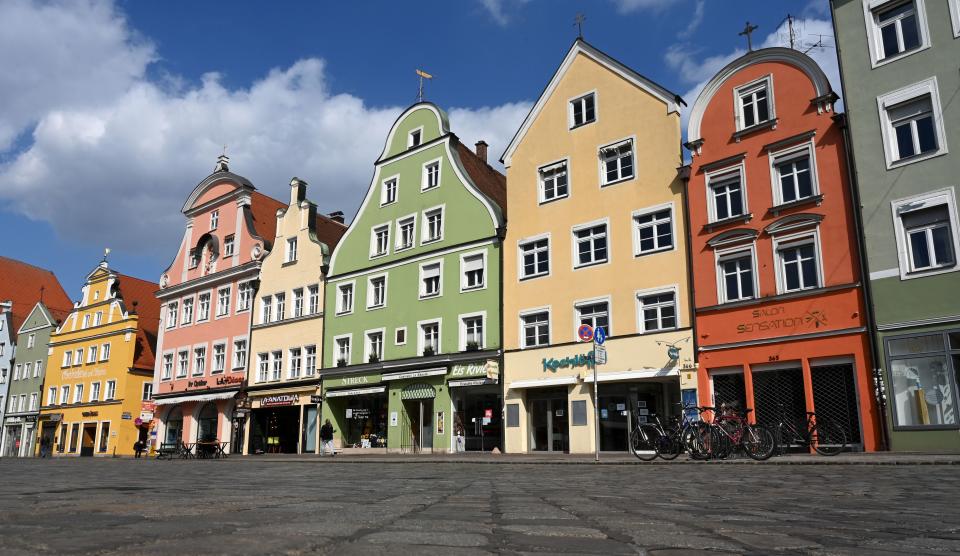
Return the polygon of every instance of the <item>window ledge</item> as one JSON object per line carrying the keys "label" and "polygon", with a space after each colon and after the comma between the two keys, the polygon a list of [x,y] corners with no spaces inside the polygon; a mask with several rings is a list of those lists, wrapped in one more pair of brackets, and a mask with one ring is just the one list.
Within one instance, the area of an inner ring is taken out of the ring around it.
{"label": "window ledge", "polygon": [[922,153],[908,157],[895,160],[888,163],[887,168],[889,170],[894,170],[904,166],[919,162],[947,154],[948,154],[947,149],[942,148],[935,152]]}
{"label": "window ledge", "polygon": [[610,259],[605,259],[607,260],[598,261],[582,264],[577,265],[573,267],[573,270],[585,269],[598,266],[608,264]]}
{"label": "window ledge", "polygon": [[577,124],[570,127],[569,128],[570,131],[572,131],[586,126],[592,124],[596,122],[596,118],[592,120],[583,122],[584,123]]}
{"label": "window ledge", "polygon": [[569,198],[569,194],[566,194],[561,196],[557,196],[553,198],[545,200],[540,200],[538,204],[541,206],[544,205],[563,200]]}
{"label": "window ledge", "polygon": [[601,189],[612,186],[622,184],[622,183],[634,180],[636,176],[632,175],[631,176],[618,179],[613,181],[601,183],[600,185]]}
{"label": "window ledge", "polygon": [[547,273],[541,273],[543,274],[538,274],[526,276],[523,276],[519,277],[519,281],[526,281],[533,280],[539,278],[547,277],[551,274]]}
{"label": "window ledge", "polygon": [[730,217],[705,224],[703,227],[703,231],[708,232],[712,232],[718,228],[724,227],[730,224],[739,223],[747,223],[754,218],[752,213],[746,213],[746,214]]}
{"label": "window ledge", "polygon": [[776,129],[780,118],[774,118],[769,120],[762,122],[736,132],[731,136],[738,144],[743,137],[764,130],[771,129]]}
{"label": "window ledge", "polygon": [[288,261],[281,264],[281,268],[282,268],[295,265],[297,262],[297,260],[291,260],[293,261]]}
{"label": "window ledge", "polygon": [[638,258],[650,255],[672,251],[676,248],[673,246],[665,247],[637,253],[633,254],[635,258]]}
{"label": "window ledge", "polygon": [[442,240],[442,237],[437,237],[439,238],[434,238],[422,240],[421,241],[420,245],[424,245],[438,242]]}
{"label": "window ledge", "polygon": [[821,206],[823,199],[823,194],[819,194],[810,197],[776,205],[770,208],[768,212],[774,216],[778,216],[781,212],[795,208],[810,205]]}
{"label": "window ledge", "polygon": [[872,70],[895,62],[901,60],[930,48],[930,44],[923,44],[917,47],[886,58],[874,59],[872,61]]}

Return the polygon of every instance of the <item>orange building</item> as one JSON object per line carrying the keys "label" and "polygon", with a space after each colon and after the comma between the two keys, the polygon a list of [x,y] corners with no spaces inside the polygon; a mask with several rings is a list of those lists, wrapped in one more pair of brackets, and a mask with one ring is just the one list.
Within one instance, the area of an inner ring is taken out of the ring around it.
{"label": "orange building", "polygon": [[693,155],[687,186],[694,288],[699,401],[702,406],[734,402],[755,410],[752,419],[768,424],[805,417],[805,411],[827,416],[846,430],[848,443],[856,449],[877,450],[879,442],[879,416],[873,394],[871,350],[859,252],[858,229],[846,161],[842,116],[832,112],[837,98],[821,68],[808,56],[787,48],[770,48],[749,53],[726,66],[708,82],[692,108],[686,145]]}

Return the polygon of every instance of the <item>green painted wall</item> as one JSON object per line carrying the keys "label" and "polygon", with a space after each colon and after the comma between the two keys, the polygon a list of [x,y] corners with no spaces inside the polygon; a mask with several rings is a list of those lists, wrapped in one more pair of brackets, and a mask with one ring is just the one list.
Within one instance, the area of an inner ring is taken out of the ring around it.
{"label": "green painted wall", "polygon": [[[20,328],[26,331],[18,336],[17,343],[16,357],[10,372],[12,378],[13,368],[18,364],[23,364],[30,362],[35,366],[37,361],[43,361],[42,371],[38,377],[34,377],[32,372],[26,380],[22,379],[10,382],[8,396],[24,394],[27,396],[27,407],[29,407],[29,398],[31,393],[39,393],[38,402],[38,408],[46,402],[45,394],[42,390],[45,375],[48,363],[47,359],[49,338],[55,327],[48,324],[55,321],[43,305],[37,304]],[[28,338],[30,334],[36,334],[33,348],[28,348]]]}

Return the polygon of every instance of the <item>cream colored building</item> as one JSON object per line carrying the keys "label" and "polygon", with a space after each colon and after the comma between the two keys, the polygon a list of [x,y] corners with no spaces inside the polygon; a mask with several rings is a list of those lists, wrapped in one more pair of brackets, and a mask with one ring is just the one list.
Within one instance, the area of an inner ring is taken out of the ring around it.
{"label": "cream colored building", "polygon": [[260,273],[260,283],[254,303],[247,382],[248,407],[239,411],[246,412],[244,453],[315,453],[319,447],[319,373],[322,353],[324,281],[329,255],[346,229],[340,212],[329,216],[318,215],[316,205],[306,199],[306,182],[295,178],[291,181],[289,207],[277,211],[276,237],[271,252],[264,258]]}
{"label": "cream colored building", "polygon": [[630,429],[654,413],[670,413],[681,398],[680,369],[693,366],[693,353],[683,192],[676,168],[681,167],[680,98],[583,41],[577,39],[501,158],[507,169],[509,219],[504,248],[504,333],[505,443],[507,452],[547,451],[592,452],[596,443],[593,395],[592,344],[577,340],[581,323],[606,329],[608,363],[599,366],[600,449],[626,451]]}

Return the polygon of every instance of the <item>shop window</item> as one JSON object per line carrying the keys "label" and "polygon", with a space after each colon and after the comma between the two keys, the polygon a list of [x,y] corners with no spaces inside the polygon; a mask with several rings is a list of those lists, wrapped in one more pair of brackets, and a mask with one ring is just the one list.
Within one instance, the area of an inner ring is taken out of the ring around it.
{"label": "shop window", "polygon": [[573,400],[571,403],[571,424],[574,426],[583,426],[587,425],[587,407],[586,400]]}
{"label": "shop window", "polygon": [[110,433],[110,422],[104,421],[106,422],[102,422],[101,426],[98,450],[101,453],[106,453],[108,450],[108,445]]}
{"label": "shop window", "polygon": [[894,421],[895,428],[938,428],[957,429],[959,424],[957,412],[957,389],[956,378],[957,366],[960,362],[960,350],[953,339],[957,332],[953,331],[946,334],[941,333],[903,338],[892,338],[887,341],[887,349],[893,393]]}
{"label": "shop window", "polygon": [[73,423],[71,429],[69,453],[70,452],[72,453],[77,452],[79,444],[80,430],[80,423]]}

